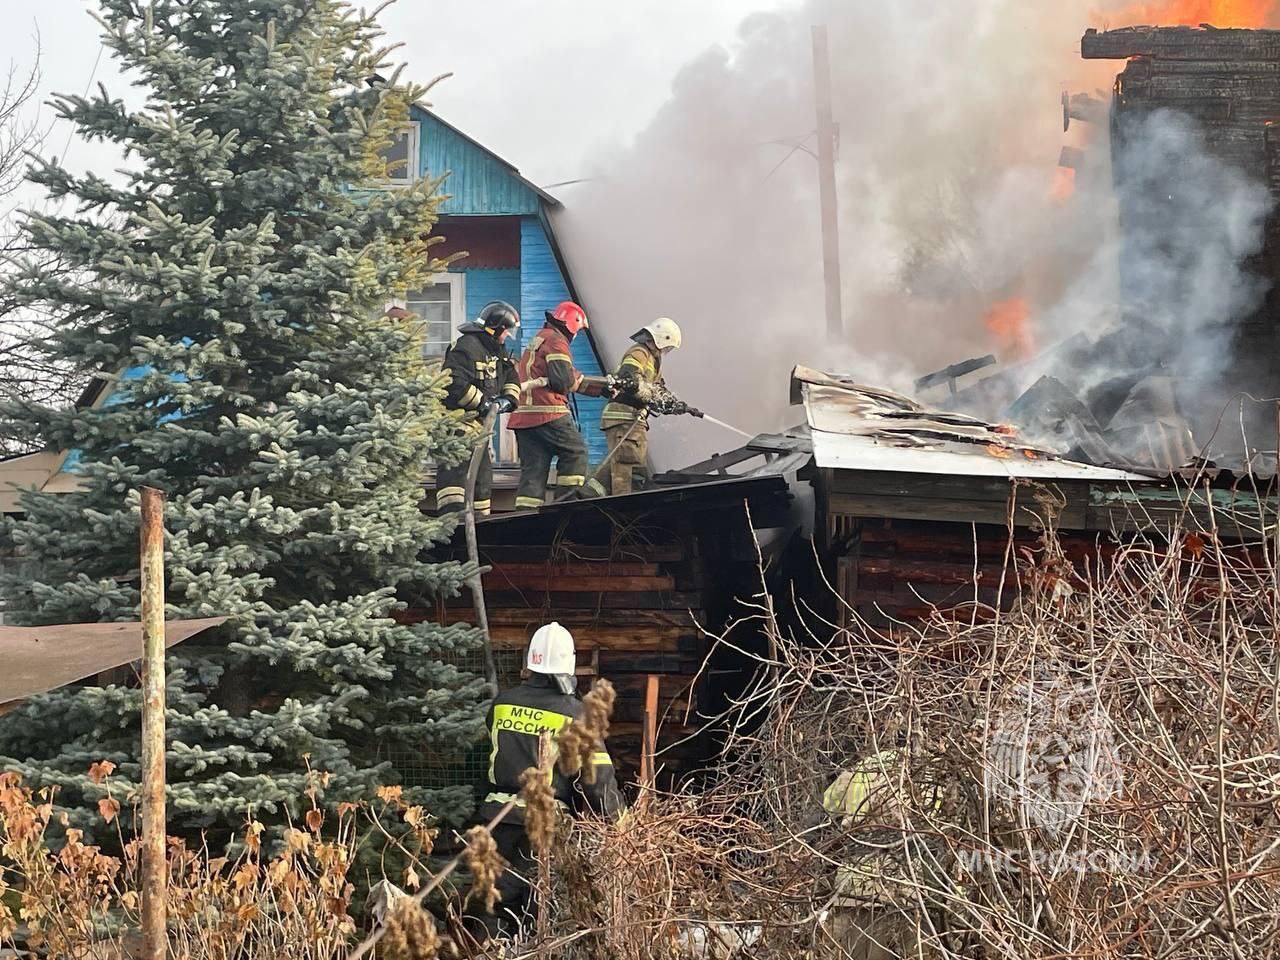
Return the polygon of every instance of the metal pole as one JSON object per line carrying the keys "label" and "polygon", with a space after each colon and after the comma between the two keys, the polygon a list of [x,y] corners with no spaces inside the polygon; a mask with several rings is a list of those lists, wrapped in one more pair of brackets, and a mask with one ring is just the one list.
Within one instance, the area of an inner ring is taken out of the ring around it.
{"label": "metal pole", "polygon": [[164,492],[145,486],[141,492],[140,566],[141,570],[141,618],[143,626],[142,785],[142,896],[143,960],[165,960],[168,952],[166,905],[167,882],[165,784],[165,665]]}
{"label": "metal pole", "polygon": [[813,37],[820,196],[826,312],[828,335],[834,339],[841,339],[844,334],[841,286],[838,209],[835,170],[836,129],[833,118],[830,60],[826,26],[813,26]]}

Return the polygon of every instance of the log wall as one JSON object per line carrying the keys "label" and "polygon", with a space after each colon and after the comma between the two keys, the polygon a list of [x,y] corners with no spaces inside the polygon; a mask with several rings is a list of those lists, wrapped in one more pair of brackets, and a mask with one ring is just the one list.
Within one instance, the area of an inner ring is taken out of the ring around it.
{"label": "log wall", "polygon": [[[762,588],[749,515],[764,529],[782,527],[790,502],[785,479],[778,477],[741,489],[732,486],[681,491],[654,498],[617,498],[564,511],[485,522],[478,529],[486,605],[502,687],[519,684],[528,642],[539,626],[556,619],[575,635],[580,690],[585,693],[594,677],[608,678],[618,693],[608,745],[623,784],[634,783],[639,772],[646,682],[650,675],[659,676],[658,783],[666,787],[698,771],[715,752],[718,732],[715,722],[749,681],[754,662],[733,649],[764,648],[749,626],[732,628],[733,647],[712,640],[736,621]],[[408,610],[406,620],[449,623],[474,620],[472,598],[467,591],[432,608]]]}

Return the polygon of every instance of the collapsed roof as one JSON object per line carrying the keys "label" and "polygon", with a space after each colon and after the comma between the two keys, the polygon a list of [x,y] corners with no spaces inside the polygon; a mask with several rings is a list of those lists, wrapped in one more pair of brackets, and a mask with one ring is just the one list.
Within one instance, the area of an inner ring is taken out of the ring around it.
{"label": "collapsed roof", "polygon": [[850,378],[797,366],[792,375],[792,402],[804,405],[816,467],[820,468],[1003,477],[1014,479],[1090,479],[1123,481],[1144,479],[1137,473],[1066,459],[1053,449],[1024,439],[1015,427],[990,423],[972,416],[931,409],[912,399],[883,389],[857,383]]}

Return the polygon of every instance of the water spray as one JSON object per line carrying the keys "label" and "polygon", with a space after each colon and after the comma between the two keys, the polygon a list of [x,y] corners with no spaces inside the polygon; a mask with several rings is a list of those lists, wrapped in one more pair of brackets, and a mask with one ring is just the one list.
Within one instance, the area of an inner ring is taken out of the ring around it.
{"label": "water spray", "polygon": [[714,417],[704,413],[701,418],[718,425],[741,436],[750,440],[754,439],[754,435],[742,430]]}

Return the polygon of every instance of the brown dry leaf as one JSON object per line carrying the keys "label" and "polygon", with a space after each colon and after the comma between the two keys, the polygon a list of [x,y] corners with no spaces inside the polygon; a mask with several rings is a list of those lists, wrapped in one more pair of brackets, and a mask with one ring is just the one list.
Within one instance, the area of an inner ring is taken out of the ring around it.
{"label": "brown dry leaf", "polygon": [[404,870],[403,879],[404,886],[408,890],[417,890],[421,885],[421,880],[419,876],[411,865]]}
{"label": "brown dry leaf", "polygon": [[421,827],[426,815],[424,808],[420,806],[410,806],[404,813],[404,819],[406,823],[415,828]]}
{"label": "brown dry leaf", "polygon": [[132,889],[123,893],[120,898],[121,906],[128,911],[135,911],[139,909],[140,903],[140,898],[138,893]]}
{"label": "brown dry leaf", "polygon": [[305,819],[307,827],[315,834],[319,834],[324,821],[324,817],[321,810],[314,808],[306,812]]}
{"label": "brown dry leaf", "polygon": [[99,785],[103,783],[107,777],[111,775],[116,768],[116,764],[108,760],[102,760],[91,765],[88,775],[90,780],[95,784]]}
{"label": "brown dry leaf", "polygon": [[120,802],[109,796],[100,799],[98,802],[99,811],[105,822],[109,824],[114,820],[119,813],[121,807]]}
{"label": "brown dry leaf", "polygon": [[400,806],[404,805],[402,797],[403,790],[401,786],[382,786],[377,789],[376,793],[377,797],[385,803]]}
{"label": "brown dry leaf", "polygon": [[337,814],[340,819],[348,815],[354,814],[358,809],[358,805],[351,802],[343,802],[338,805],[337,810]]}
{"label": "brown dry leaf", "polygon": [[1195,534],[1188,534],[1185,538],[1184,544],[1188,552],[1197,559],[1203,556],[1206,546],[1205,540],[1201,537]]}
{"label": "brown dry leaf", "polygon": [[261,850],[261,835],[264,829],[264,825],[260,822],[256,821],[250,821],[246,829],[245,844],[248,849],[255,853]]}
{"label": "brown dry leaf", "polygon": [[237,890],[242,892],[250,886],[256,879],[258,875],[258,869],[254,864],[245,863],[236,872],[233,877],[233,884]]}
{"label": "brown dry leaf", "polygon": [[284,833],[284,838],[287,850],[292,853],[303,852],[310,848],[311,838],[307,834],[294,828],[287,828]]}

